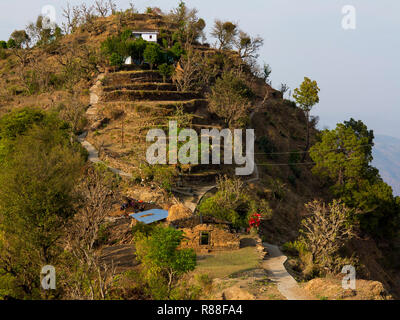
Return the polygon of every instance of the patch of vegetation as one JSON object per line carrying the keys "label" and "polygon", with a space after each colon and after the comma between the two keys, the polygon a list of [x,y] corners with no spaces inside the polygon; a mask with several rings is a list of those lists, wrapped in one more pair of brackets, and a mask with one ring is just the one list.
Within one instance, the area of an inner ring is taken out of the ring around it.
{"label": "patch of vegetation", "polygon": [[267,201],[261,201],[252,197],[246,190],[244,183],[239,179],[229,179],[227,176],[218,178],[218,190],[216,194],[206,199],[198,206],[198,212],[204,216],[211,216],[221,220],[231,222],[235,228],[245,228],[249,227],[249,219],[252,214],[257,213],[261,214],[265,218],[270,217],[272,213]]}
{"label": "patch of vegetation", "polygon": [[142,274],[148,286],[148,291],[152,298],[157,300],[162,299],[172,299],[181,293],[178,284],[180,278],[186,273],[195,269],[196,265],[196,255],[193,249],[177,249],[184,238],[183,232],[176,229],[157,226],[150,235],[136,233],[135,242],[138,260],[142,263]]}
{"label": "patch of vegetation", "polygon": [[254,247],[248,247],[236,251],[230,252],[225,252],[217,253],[210,255],[202,256],[200,260],[199,258],[197,264],[196,273],[208,274],[211,279],[225,277],[230,275],[239,274],[242,272],[250,270],[255,269],[259,266],[260,261],[259,256],[256,251]]}
{"label": "patch of vegetation", "polygon": [[362,122],[351,119],[350,121],[337,125],[336,129],[323,131],[321,135],[321,141],[311,148],[310,155],[316,164],[313,169],[314,173],[327,180],[334,195],[343,201],[349,207],[355,209],[352,219],[356,223],[360,223],[362,230],[377,236],[393,237],[398,234],[397,228],[400,216],[400,209],[398,201],[393,195],[392,188],[384,182],[380,176],[379,171],[370,164],[373,158],[372,153],[374,134]]}

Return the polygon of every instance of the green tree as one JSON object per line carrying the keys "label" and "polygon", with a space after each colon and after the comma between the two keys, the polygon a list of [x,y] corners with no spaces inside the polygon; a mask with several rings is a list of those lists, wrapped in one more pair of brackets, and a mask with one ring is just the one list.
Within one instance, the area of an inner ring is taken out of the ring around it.
{"label": "green tree", "polygon": [[27,27],[27,34],[31,42],[37,45],[45,45],[50,43],[61,37],[62,33],[60,28],[56,25],[49,28],[45,25],[45,18],[41,15],[37,18],[35,23],[30,23]]}
{"label": "green tree", "polygon": [[218,219],[231,222],[235,228],[248,227],[248,219],[250,214],[254,214],[255,212],[251,202],[251,198],[247,192],[244,183],[239,179],[230,179],[226,176],[217,179],[218,192],[213,196],[207,199],[200,204],[198,210],[201,215],[206,216],[211,216]]}
{"label": "green tree", "polygon": [[146,47],[143,54],[144,60],[148,63],[149,63],[151,70],[153,70],[154,66],[162,62],[163,58],[163,53],[159,45],[154,43],[149,43]]}
{"label": "green tree", "polygon": [[193,249],[178,249],[184,238],[183,232],[170,227],[166,228],[158,225],[149,236],[142,234],[136,232],[136,252],[138,260],[142,263],[142,269],[145,277],[151,288],[154,283],[157,287],[166,286],[166,297],[170,298],[173,289],[180,277],[186,273],[194,270],[196,266],[196,255]]}
{"label": "green tree", "polygon": [[197,9],[191,9],[187,7],[184,1],[180,1],[179,6],[170,13],[169,17],[172,22],[178,26],[178,29],[175,34],[175,39],[187,49],[201,38],[205,39],[204,31],[206,24],[205,20],[197,16],[198,12]]}
{"label": "green tree", "polygon": [[238,30],[237,25],[229,21],[224,22],[220,20],[216,20],[214,26],[212,30],[211,35],[216,38],[219,43],[219,50],[225,49],[227,50],[232,48],[232,45],[235,41],[235,39],[238,33]]}
{"label": "green tree", "polygon": [[11,49],[16,48],[17,45],[14,39],[10,38],[7,42],[7,48]]}
{"label": "green tree", "polygon": [[14,112],[7,116],[5,120],[0,121],[0,128],[1,136],[0,145],[3,154],[7,155],[0,163],[0,287],[9,289],[0,293],[1,297],[22,298],[37,298],[41,297],[39,273],[42,267],[49,264],[54,265],[62,251],[62,247],[59,241],[63,234],[66,223],[73,215],[75,211],[74,203],[75,195],[74,189],[84,160],[81,154],[79,145],[71,142],[68,127],[53,115],[34,111],[30,113],[25,110]]}
{"label": "green tree", "polygon": [[[319,94],[318,96],[320,90],[318,86],[317,82],[305,77],[303,82],[300,86],[300,88],[295,88],[293,96],[295,100],[300,107],[305,113],[306,117],[307,127],[306,146],[305,151],[308,151],[310,146],[310,113],[314,105],[319,104]],[[303,157],[303,162],[306,156],[306,152]]]}
{"label": "green tree", "polygon": [[174,69],[173,65],[169,65],[166,63],[163,64],[158,67],[158,70],[160,74],[161,74],[163,78],[163,82],[165,83],[167,79],[167,77],[171,77],[174,71]]}
{"label": "green tree", "polygon": [[237,125],[244,120],[251,105],[252,92],[248,87],[245,82],[232,72],[225,72],[222,77],[217,79],[215,84],[211,89],[211,93],[207,95],[209,102],[209,111],[216,114],[224,120],[226,124],[230,128],[235,125]]}
{"label": "green tree", "polygon": [[14,40],[15,46],[18,48],[29,47],[29,43],[31,40],[25,30],[16,30],[11,34],[10,39]]}
{"label": "green tree", "polygon": [[7,42],[5,41],[0,41],[0,48],[5,49],[7,49]]}
{"label": "green tree", "polygon": [[246,59],[256,59],[260,56],[257,53],[259,49],[263,46],[264,42],[262,38],[258,36],[254,38],[242,31],[241,32],[240,30],[238,38],[234,40],[235,46],[236,47],[241,58]]}
{"label": "green tree", "polygon": [[343,200],[345,204],[351,208],[358,209],[359,213],[354,217],[360,224],[363,230],[375,235],[392,235],[396,232],[400,210],[393,195],[392,189],[381,178],[377,169],[370,165],[372,159],[373,133],[361,122],[352,119],[344,124],[338,124],[335,130],[324,130],[321,135],[321,141],[310,149],[310,155],[315,164],[312,172],[327,179],[335,196]]}
{"label": "green tree", "polygon": [[121,67],[124,62],[124,58],[119,54],[115,52],[111,54],[110,59],[110,65],[116,67]]}

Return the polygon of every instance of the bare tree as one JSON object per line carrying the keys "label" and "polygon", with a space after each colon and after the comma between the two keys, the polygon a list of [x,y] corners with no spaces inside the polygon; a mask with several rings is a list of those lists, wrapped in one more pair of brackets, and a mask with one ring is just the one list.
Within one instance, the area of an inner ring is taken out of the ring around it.
{"label": "bare tree", "polygon": [[102,17],[106,17],[110,14],[112,14],[114,13],[116,9],[116,5],[113,0],[96,0],[94,6],[94,10]]}
{"label": "bare tree", "polygon": [[76,92],[74,92],[71,97],[63,106],[60,111],[60,115],[61,119],[62,119],[70,124],[72,129],[74,133],[78,133],[82,129],[81,125],[85,118],[85,106],[79,99],[79,94]]}
{"label": "bare tree", "polygon": [[237,35],[238,34],[237,25],[232,22],[228,21],[224,22],[220,20],[216,20],[214,26],[212,30],[211,35],[216,38],[219,44],[219,50],[226,49],[231,49]]}
{"label": "bare tree", "polygon": [[217,78],[215,85],[211,88],[211,92],[207,96],[209,103],[208,108],[210,112],[214,113],[224,120],[226,125],[230,128],[235,125],[239,125],[239,122],[246,117],[251,106],[250,91],[245,82],[232,71],[224,72],[221,78]]}
{"label": "bare tree", "polygon": [[280,91],[282,94],[283,97],[289,89],[290,89],[288,85],[284,83],[282,83],[280,87]]}
{"label": "bare tree", "polygon": [[339,201],[335,200],[328,205],[321,201],[315,201],[307,204],[306,207],[312,215],[304,220],[302,222],[301,238],[304,242],[311,253],[313,261],[323,269],[329,272],[335,271],[340,266],[334,265],[338,252],[348,240],[355,236],[354,226],[350,223],[350,218],[353,211]]}
{"label": "bare tree", "polygon": [[109,7],[107,2],[103,0],[96,0],[94,6],[96,11],[101,17],[105,17],[108,15],[109,11]]}
{"label": "bare tree", "polygon": [[62,15],[66,20],[66,22],[63,22],[62,25],[63,32],[66,34],[70,34],[72,32],[73,26],[73,12],[70,3],[68,2],[66,7],[62,8]]}
{"label": "bare tree", "polygon": [[[111,208],[113,195],[111,190],[107,186],[102,175],[95,168],[89,168],[86,178],[78,188],[81,194],[83,206],[72,222],[68,230],[68,246],[73,256],[79,263],[80,270],[75,272],[75,281],[69,281],[66,285],[69,295],[76,299],[105,299],[113,285],[115,273],[115,269],[113,265],[107,265],[101,262],[100,255],[95,248],[95,244],[98,239],[101,226],[105,223],[105,219]],[[87,284],[89,290],[84,291]]]}
{"label": "bare tree", "polygon": [[131,1],[129,4],[131,13],[133,14],[138,13],[138,11],[135,6]]}
{"label": "bare tree", "polygon": [[[77,28],[86,24],[90,29],[93,25],[95,15],[95,11],[96,7],[94,6],[89,6],[84,3],[78,6],[71,6],[68,2],[67,5],[62,11],[62,15],[66,20],[66,22],[62,24],[63,31],[67,34],[74,32]],[[109,5],[106,6],[109,7]]]}
{"label": "bare tree", "polygon": [[242,31],[240,31],[238,37],[235,39],[233,41],[236,47],[241,58],[245,59],[249,58],[253,59],[257,59],[259,56],[257,53],[264,43],[264,41],[262,38],[258,36],[254,38]]}
{"label": "bare tree", "polygon": [[208,85],[211,78],[215,73],[214,67],[210,66],[200,52],[197,52],[191,48],[190,48],[186,55],[182,56],[180,60],[177,68],[172,78],[174,82],[177,86],[179,91],[201,91]]}

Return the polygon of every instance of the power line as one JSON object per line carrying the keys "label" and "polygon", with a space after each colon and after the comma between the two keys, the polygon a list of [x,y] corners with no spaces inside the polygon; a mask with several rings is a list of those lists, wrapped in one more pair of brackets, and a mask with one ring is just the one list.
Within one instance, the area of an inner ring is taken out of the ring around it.
{"label": "power line", "polygon": [[[301,163],[285,163],[275,164],[271,163],[271,164],[264,163],[260,164],[255,164],[258,166],[288,166],[305,165],[314,165],[317,163],[313,162],[305,162]],[[325,161],[321,162],[323,163],[334,162],[343,161],[343,160],[327,160]],[[344,159],[344,162],[345,161],[356,160],[359,158],[347,158],[349,159]]]}
{"label": "power line", "polygon": [[[280,152],[262,153],[253,153],[251,154],[258,155],[276,155],[293,154],[301,154],[308,153],[311,151],[307,150],[309,151],[302,151],[284,152]],[[366,145],[362,145],[355,147],[358,148],[369,146],[374,146],[374,144],[364,144]],[[335,151],[339,149],[337,148],[333,149],[323,150],[326,152]]]}

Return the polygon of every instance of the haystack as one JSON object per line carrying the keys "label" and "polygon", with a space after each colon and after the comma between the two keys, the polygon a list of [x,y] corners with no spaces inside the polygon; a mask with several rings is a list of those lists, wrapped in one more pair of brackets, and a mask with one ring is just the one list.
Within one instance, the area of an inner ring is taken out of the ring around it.
{"label": "haystack", "polygon": [[192,218],[193,216],[193,214],[190,209],[181,204],[176,204],[178,205],[173,205],[169,210],[169,215],[167,219],[167,222],[171,223],[176,221],[180,221]]}

